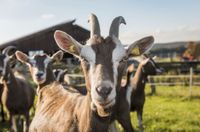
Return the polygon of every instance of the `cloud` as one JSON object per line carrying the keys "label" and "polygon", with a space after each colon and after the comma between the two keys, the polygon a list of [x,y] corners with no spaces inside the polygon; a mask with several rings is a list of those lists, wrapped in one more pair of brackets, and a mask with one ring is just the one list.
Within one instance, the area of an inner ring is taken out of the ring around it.
{"label": "cloud", "polygon": [[39,17],[46,20],[47,19],[51,19],[55,18],[55,15],[53,14],[43,14]]}

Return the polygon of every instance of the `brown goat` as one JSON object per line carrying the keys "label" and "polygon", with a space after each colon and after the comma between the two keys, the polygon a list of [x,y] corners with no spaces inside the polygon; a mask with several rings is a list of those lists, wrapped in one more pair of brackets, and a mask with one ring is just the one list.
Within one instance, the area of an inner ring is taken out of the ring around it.
{"label": "brown goat", "polygon": [[[62,52],[58,52],[54,54],[51,58],[45,54],[36,55],[30,58],[21,52],[17,50],[16,55],[19,60],[25,63],[29,66],[34,82],[38,84],[38,98],[35,115],[31,124],[30,129],[31,132],[38,131],[75,131],[77,130],[88,131],[91,124],[90,123],[91,120],[84,120],[91,116],[92,112],[90,108],[90,103],[88,103],[89,97],[83,96],[84,92],[78,91],[73,88],[69,88],[64,89],[62,85],[56,81],[55,77],[52,71],[52,61],[62,57]],[[124,118],[128,115],[122,114],[125,113],[129,113],[129,111],[125,111],[124,108],[125,104],[126,98],[122,98],[124,99],[120,99],[120,106],[116,112],[117,113],[122,113],[119,118]],[[82,122],[81,128],[77,128],[75,124],[79,124],[76,119],[80,120],[85,121],[90,124],[86,127]],[[120,96],[125,97],[126,93],[124,89],[121,89]],[[84,116],[80,110],[87,111]],[[69,120],[68,115],[73,115]],[[49,63],[44,64],[48,60],[49,58]],[[92,128],[93,131],[97,129],[98,128]],[[107,131],[108,128],[103,128]],[[105,123],[101,121],[102,125]],[[27,57],[29,59],[23,59]],[[89,108],[89,110],[87,109],[85,108]],[[42,120],[42,122],[39,121]]]}
{"label": "brown goat", "polygon": [[[125,97],[123,103],[119,102],[123,100],[121,94],[123,93],[120,88],[120,84],[123,72],[125,68],[128,56],[132,56],[139,55],[144,52],[152,45],[153,41],[153,37],[147,37],[136,42],[132,44],[126,50],[118,39],[118,31],[120,23],[125,23],[124,17],[118,17],[114,19],[111,25],[109,36],[106,38],[101,37],[99,24],[96,16],[91,14],[90,19],[92,29],[91,30],[91,35],[89,40],[85,46],[83,46],[80,44],[69,35],[61,31],[55,31],[55,39],[59,47],[68,53],[72,54],[80,59],[84,74],[86,82],[86,87],[88,92],[85,98],[89,98],[91,100],[87,100],[90,105],[90,108],[85,107],[84,110],[90,111],[91,115],[87,118],[91,120],[91,124],[88,125],[91,131],[108,131],[108,127],[116,118],[122,125],[126,131],[133,131],[130,120],[129,107],[122,107],[123,104],[128,103]],[[83,125],[82,120],[78,120],[80,123],[78,127]],[[123,124],[125,120],[125,116],[129,123]],[[126,116],[125,114],[124,119],[122,115],[125,110]],[[123,109],[124,111],[120,111]]]}
{"label": "brown goat", "polygon": [[24,131],[28,131],[29,123],[29,111],[30,109],[33,105],[35,93],[33,88],[29,85],[25,79],[19,78],[14,75],[11,68],[10,69],[10,64],[14,56],[12,51],[16,49],[13,47],[7,47],[7,48],[3,50],[2,54],[0,54],[0,80],[3,85],[2,102],[3,104],[7,109],[10,116],[11,130],[16,132],[17,131],[17,127],[14,115],[24,115],[25,117]]}
{"label": "brown goat", "polygon": [[156,64],[153,59],[146,56],[143,56],[146,58],[140,62],[138,67],[134,76],[132,76],[133,69],[133,65],[130,65],[127,70],[127,85],[125,86],[131,94],[130,103],[130,107],[131,111],[136,111],[137,113],[138,123],[140,131],[141,132],[143,131],[143,127],[142,118],[143,109],[145,101],[145,93],[144,88],[145,90],[145,83],[146,85],[148,75],[153,75],[160,74],[162,71],[162,69],[156,65]]}

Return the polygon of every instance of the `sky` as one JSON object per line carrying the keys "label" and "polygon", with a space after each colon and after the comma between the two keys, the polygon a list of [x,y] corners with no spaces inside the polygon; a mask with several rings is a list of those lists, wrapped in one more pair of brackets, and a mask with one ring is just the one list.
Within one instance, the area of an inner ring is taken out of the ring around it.
{"label": "sky", "polygon": [[110,25],[113,19],[118,16],[123,16],[128,24],[120,26],[120,31],[119,35],[122,42],[128,44],[133,42],[141,38],[149,35],[153,35],[156,43],[160,43],[178,41],[193,41],[200,40],[200,1],[198,0],[137,0],[0,0],[0,43],[3,43],[46,28],[63,22],[72,20],[76,19],[75,23],[89,30],[89,24],[87,23],[88,17],[91,13],[97,14],[100,24],[102,37],[108,35]]}

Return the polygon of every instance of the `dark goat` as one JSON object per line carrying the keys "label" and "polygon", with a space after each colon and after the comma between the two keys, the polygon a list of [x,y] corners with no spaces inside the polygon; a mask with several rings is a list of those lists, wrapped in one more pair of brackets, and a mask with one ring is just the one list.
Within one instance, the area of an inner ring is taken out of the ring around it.
{"label": "dark goat", "polygon": [[[108,131],[109,126],[117,119],[121,123],[127,121],[130,123],[122,124],[126,131],[133,131],[130,120],[130,112],[129,107],[124,107],[124,104],[128,104],[125,97],[121,99],[123,92],[121,92],[120,82],[129,56],[134,56],[142,54],[145,51],[153,44],[153,37],[147,37],[135,42],[125,49],[118,39],[118,32],[119,24],[125,23],[123,17],[118,17],[114,19],[110,29],[110,35],[105,39],[100,36],[100,30],[96,15],[91,15],[90,20],[92,26],[91,37],[85,47],[80,44],[69,35],[61,31],[56,31],[54,35],[56,41],[59,47],[65,51],[77,56],[81,60],[81,64],[83,69],[86,82],[87,94],[83,95],[73,89],[69,89],[65,90],[62,85],[55,81],[55,78],[49,64],[52,62],[49,56],[45,55],[30,58],[21,52],[16,52],[18,59],[28,64],[34,81],[39,84],[38,91],[38,95],[39,95],[37,104],[36,113],[30,127],[30,131],[67,131],[71,132],[78,131],[84,132],[93,131],[97,132]],[[45,60],[45,66],[35,68],[39,64],[36,58],[40,60]],[[44,56],[49,59],[44,59]]]}
{"label": "dark goat", "polygon": [[1,113],[2,121],[0,122],[5,122],[5,116],[4,111],[4,107],[2,102],[1,99],[3,92],[3,86],[4,85],[0,84],[0,99]]}
{"label": "dark goat", "polygon": [[60,69],[54,69],[53,72],[57,81],[61,83],[65,88],[70,88],[78,90],[81,94],[86,95],[87,94],[87,90],[86,90],[85,86],[83,86],[71,85],[70,82],[65,81],[65,79],[67,75],[66,74],[67,70],[65,69],[66,70]]}
{"label": "dark goat", "polygon": [[14,59],[14,54],[13,50],[16,50],[15,47],[10,46],[3,50],[2,54],[0,54],[0,80],[2,85],[3,83],[3,87],[2,102],[3,104],[7,109],[10,116],[11,130],[13,131],[17,131],[17,128],[15,118],[14,116],[17,115],[24,115],[25,117],[24,131],[28,131],[29,123],[29,111],[30,109],[33,105],[35,93],[33,88],[31,86],[25,79],[19,78],[14,75],[10,66],[12,62],[12,59]]}
{"label": "dark goat", "polygon": [[54,69],[53,72],[55,76],[57,81],[64,84],[68,84],[68,82],[65,82],[65,76],[67,72],[66,68],[65,70],[61,69]]}
{"label": "dark goat", "polygon": [[143,109],[145,101],[145,93],[144,88],[145,90],[145,83],[146,85],[148,75],[154,75],[162,73],[163,69],[157,66],[153,59],[146,56],[143,56],[146,58],[142,61],[141,61],[138,67],[134,76],[131,76],[133,69],[133,65],[131,65],[128,67],[127,74],[127,85],[125,86],[132,94],[130,100],[130,107],[131,111],[136,111],[137,113],[138,122],[140,131],[142,132],[143,130],[142,117]]}

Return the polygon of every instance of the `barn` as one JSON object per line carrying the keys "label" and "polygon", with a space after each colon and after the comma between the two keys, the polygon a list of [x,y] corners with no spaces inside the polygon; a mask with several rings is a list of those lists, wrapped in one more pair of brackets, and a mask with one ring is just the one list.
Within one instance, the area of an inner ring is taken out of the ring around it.
{"label": "barn", "polygon": [[[42,51],[49,54],[53,54],[55,51],[59,50],[59,48],[56,43],[53,36],[55,30],[61,30],[66,32],[69,34],[78,41],[83,44],[84,44],[89,37],[90,33],[89,31],[80,26],[76,24],[75,25],[75,20],[73,20],[71,21],[65,22],[48,28],[31,34],[14,40],[12,41],[7,42],[0,45],[0,50],[1,50],[8,46],[14,46],[19,50],[28,54],[39,51]],[[67,59],[73,58],[72,57],[70,54],[66,53],[65,52],[64,58]]]}

